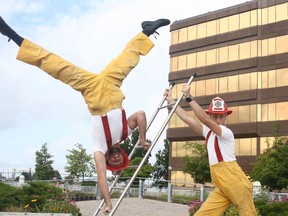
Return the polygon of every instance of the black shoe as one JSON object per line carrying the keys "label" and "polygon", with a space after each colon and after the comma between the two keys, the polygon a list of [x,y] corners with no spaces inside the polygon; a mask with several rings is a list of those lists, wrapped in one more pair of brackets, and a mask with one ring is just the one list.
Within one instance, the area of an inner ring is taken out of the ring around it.
{"label": "black shoe", "polygon": [[4,35],[5,36],[7,35],[4,33],[4,29],[5,30],[7,25],[1,16],[0,17],[0,33]]}
{"label": "black shoe", "polygon": [[146,21],[142,22],[141,27],[142,25],[143,33],[146,34],[147,36],[151,36],[150,35],[155,33],[159,34],[156,30],[161,27],[164,26],[168,25],[170,24],[170,20],[166,19],[159,19],[155,21]]}
{"label": "black shoe", "polygon": [[18,46],[22,46],[21,45],[23,41],[25,39],[20,36],[9,26],[7,24],[1,16],[0,17],[0,33],[3,34],[3,35],[8,37],[8,42],[12,39]]}

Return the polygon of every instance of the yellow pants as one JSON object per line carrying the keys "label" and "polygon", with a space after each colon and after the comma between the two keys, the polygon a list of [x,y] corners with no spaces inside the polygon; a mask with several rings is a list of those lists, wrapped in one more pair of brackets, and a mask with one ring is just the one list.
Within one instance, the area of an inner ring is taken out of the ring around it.
{"label": "yellow pants", "polygon": [[53,77],[69,85],[74,89],[81,92],[84,98],[89,110],[92,115],[102,115],[116,108],[122,108],[122,102],[125,97],[120,88],[123,81],[130,72],[138,63],[140,59],[140,55],[146,55],[151,50],[154,45],[152,42],[144,33],[140,32],[133,39],[129,41],[125,48],[118,57],[113,60],[98,74],[92,73],[82,69],[54,54],[33,43],[26,39],[25,38],[18,52],[17,59],[27,63],[38,67]]}
{"label": "yellow pants", "polygon": [[224,211],[229,207],[232,202],[237,209],[238,209],[240,216],[258,216],[254,204],[252,194],[252,184],[239,166],[236,161],[231,162],[221,162],[217,164],[210,167],[211,175],[213,184],[216,186],[215,190],[211,193],[201,207],[196,213],[195,216],[221,216]]}

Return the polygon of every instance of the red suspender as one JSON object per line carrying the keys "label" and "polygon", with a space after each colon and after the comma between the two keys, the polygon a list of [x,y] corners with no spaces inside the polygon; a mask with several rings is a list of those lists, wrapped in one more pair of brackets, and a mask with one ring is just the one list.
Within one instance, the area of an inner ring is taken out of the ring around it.
{"label": "red suspender", "polygon": [[207,133],[206,140],[206,147],[208,144],[208,140],[212,132],[212,130],[211,130]]}
{"label": "red suspender", "polygon": [[[215,136],[214,145],[215,150],[218,161],[219,162],[223,161],[223,158],[219,147],[218,140],[217,136]],[[208,144],[208,140],[212,132],[212,130],[210,130],[207,135],[206,138],[206,147]]]}
{"label": "red suspender", "polygon": [[110,149],[112,146],[112,139],[109,125],[107,115],[103,115],[105,116],[101,116],[104,130],[107,144],[108,149]]}
{"label": "red suspender", "polygon": [[122,134],[121,141],[126,139],[128,135],[128,130],[127,123],[126,114],[124,109],[122,109],[122,121],[123,129]]}
{"label": "red suspender", "polygon": [[[110,149],[112,146],[112,140],[111,133],[110,129],[107,115],[103,115],[102,117],[101,115],[102,121],[102,122],[106,139],[108,149]],[[124,109],[122,109],[122,121],[123,129],[122,134],[121,141],[126,139],[128,135],[128,130],[127,123],[126,114]]]}
{"label": "red suspender", "polygon": [[219,162],[223,161],[222,155],[218,144],[218,140],[217,136],[215,136],[214,145],[216,154],[218,161]]}

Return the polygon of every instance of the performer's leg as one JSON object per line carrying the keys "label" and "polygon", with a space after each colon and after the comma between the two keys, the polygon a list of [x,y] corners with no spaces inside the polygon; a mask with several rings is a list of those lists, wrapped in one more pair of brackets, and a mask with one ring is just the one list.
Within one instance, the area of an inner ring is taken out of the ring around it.
{"label": "performer's leg", "polygon": [[137,128],[135,127],[138,127],[139,133],[139,144],[142,145],[142,146],[144,150],[148,150],[151,145],[151,144],[147,142],[146,137],[147,123],[146,119],[146,115],[144,111],[138,111],[130,116],[127,121],[129,128],[133,130]]}
{"label": "performer's leg", "polygon": [[216,188],[208,197],[201,207],[200,208],[196,213],[195,216],[211,216],[211,215],[215,216],[219,216],[229,207],[230,203],[230,202],[227,198],[221,191],[219,188]]}
{"label": "performer's leg", "polygon": [[29,64],[39,67],[42,70],[53,77],[69,85],[76,90],[81,91],[81,92],[85,90],[90,83],[84,80],[88,80],[92,81],[97,75],[93,73],[88,72],[78,67],[55,54],[52,53],[33,43],[26,39],[24,39],[17,55],[17,59]]}
{"label": "performer's leg", "polygon": [[221,184],[221,191],[225,194],[238,210],[241,216],[256,216],[257,214],[254,204],[252,196],[252,185],[245,174],[236,161],[231,162],[227,162],[214,166],[212,166],[211,171],[212,177],[216,172],[218,176],[216,184],[217,184],[219,188]]}
{"label": "performer's leg", "polygon": [[154,45],[148,37],[155,32],[159,28],[167,25],[171,22],[167,19],[160,19],[155,21],[146,21],[142,23],[143,31],[136,35],[133,39],[129,41],[125,48],[119,56],[112,61],[110,63],[101,73],[105,76],[105,79],[119,87],[122,85],[123,80],[127,77],[130,72],[138,63],[140,59],[140,55],[145,55],[151,50]]}
{"label": "performer's leg", "polygon": [[119,87],[122,85],[123,80],[127,77],[130,72],[138,63],[140,59],[140,55],[145,55],[151,50],[154,45],[153,43],[144,33],[140,32],[140,33],[136,35],[133,39],[129,41],[125,48],[120,54],[118,57],[111,61],[101,73],[102,74],[104,75],[106,80],[114,84]]}
{"label": "performer's leg", "polygon": [[[231,183],[231,184],[226,186],[229,187],[229,198],[238,210],[240,215],[243,216],[257,216],[257,212],[255,208],[252,193],[252,185],[251,183],[243,171],[237,163],[233,163],[233,171],[232,175],[226,176],[230,179]],[[232,182],[235,182],[233,186]],[[237,185],[236,182],[240,182]]]}

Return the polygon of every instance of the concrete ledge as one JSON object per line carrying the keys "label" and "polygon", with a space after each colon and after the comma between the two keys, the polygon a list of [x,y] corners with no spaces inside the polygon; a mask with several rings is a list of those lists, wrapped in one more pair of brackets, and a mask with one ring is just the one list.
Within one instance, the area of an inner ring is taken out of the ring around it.
{"label": "concrete ledge", "polygon": [[0,212],[0,216],[72,216],[72,214],[62,213],[38,213],[22,212]]}

